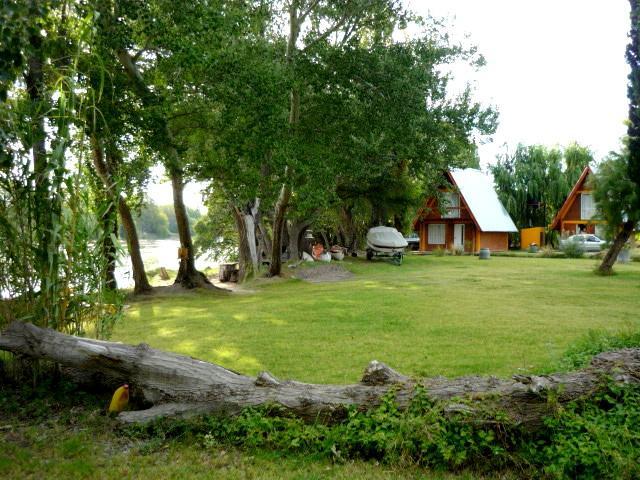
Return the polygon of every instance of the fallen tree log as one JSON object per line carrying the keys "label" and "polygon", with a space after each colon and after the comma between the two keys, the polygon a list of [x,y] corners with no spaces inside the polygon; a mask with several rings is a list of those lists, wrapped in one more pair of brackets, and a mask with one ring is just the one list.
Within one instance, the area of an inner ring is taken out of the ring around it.
{"label": "fallen tree log", "polygon": [[420,380],[411,379],[376,361],[369,364],[360,383],[348,385],[323,385],[280,380],[265,371],[252,378],[214,364],[184,356],[154,349],[145,344],[134,346],[71,336],[25,323],[12,322],[0,337],[0,349],[26,356],[50,360],[86,373],[102,383],[129,383],[133,394],[152,407],[143,410],[123,412],[118,418],[125,423],[144,422],[164,416],[186,416],[203,413],[235,414],[247,407],[273,403],[304,419],[328,421],[343,418],[347,405],[367,409],[377,406],[390,388],[395,389],[397,405],[402,409],[409,404],[418,385],[422,385],[431,399],[442,401],[444,412],[466,411],[499,412],[516,424],[537,425],[552,409],[546,395],[553,391],[554,401],[562,404],[591,394],[598,390],[605,377],[620,383],[640,383],[640,349],[627,349],[600,354],[593,359],[590,366],[580,371],[542,376],[519,375],[510,380],[491,377],[431,378]]}

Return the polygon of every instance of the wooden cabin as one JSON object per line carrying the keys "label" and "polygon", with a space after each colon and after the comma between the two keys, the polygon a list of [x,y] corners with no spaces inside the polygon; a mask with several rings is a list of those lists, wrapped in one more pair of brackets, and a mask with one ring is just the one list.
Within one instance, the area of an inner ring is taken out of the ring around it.
{"label": "wooden cabin", "polygon": [[566,237],[580,233],[588,233],[603,236],[602,229],[606,222],[594,218],[597,212],[596,204],[593,197],[589,179],[593,172],[589,166],[586,166],[564,203],[556,215],[551,224],[551,229],[560,232],[562,237]]}
{"label": "wooden cabin", "polygon": [[414,221],[413,226],[420,238],[420,251],[430,251],[440,248],[450,249],[460,248],[467,252],[476,252],[483,248],[488,248],[493,251],[507,251],[509,246],[509,233],[517,232],[515,225],[497,195],[489,178],[477,169],[455,169],[445,173],[446,185],[441,190],[442,205],[439,204],[437,197],[428,198]]}

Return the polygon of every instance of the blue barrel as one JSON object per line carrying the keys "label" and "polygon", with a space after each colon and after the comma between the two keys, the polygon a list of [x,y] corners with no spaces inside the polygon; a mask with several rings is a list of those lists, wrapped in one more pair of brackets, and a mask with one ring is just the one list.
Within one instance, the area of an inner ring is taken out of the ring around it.
{"label": "blue barrel", "polygon": [[486,260],[490,258],[490,249],[488,248],[481,248],[479,251],[479,259],[482,260]]}

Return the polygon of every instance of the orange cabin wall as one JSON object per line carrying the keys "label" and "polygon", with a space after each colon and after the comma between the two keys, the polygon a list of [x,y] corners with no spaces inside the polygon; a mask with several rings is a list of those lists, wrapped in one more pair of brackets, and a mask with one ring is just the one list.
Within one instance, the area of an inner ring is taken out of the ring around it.
{"label": "orange cabin wall", "polygon": [[479,232],[479,241],[480,245],[476,247],[478,251],[481,248],[488,248],[492,251],[507,251],[509,244],[509,238],[507,232]]}

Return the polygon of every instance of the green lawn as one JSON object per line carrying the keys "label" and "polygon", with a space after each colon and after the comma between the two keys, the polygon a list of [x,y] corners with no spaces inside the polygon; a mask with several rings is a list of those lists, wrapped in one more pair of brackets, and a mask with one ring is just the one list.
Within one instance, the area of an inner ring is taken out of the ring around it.
{"label": "green lawn", "polygon": [[[319,382],[356,382],[369,359],[379,359],[410,375],[512,374],[520,369],[543,371],[552,368],[567,346],[593,329],[614,331],[637,329],[640,300],[640,263],[617,266],[618,275],[603,278],[593,274],[594,260],[526,258],[494,258],[485,262],[473,257],[410,257],[400,268],[384,262],[349,261],[346,265],[354,274],[352,280],[329,284],[311,284],[296,280],[260,280],[246,286],[252,293],[234,294],[195,292],[154,296],[131,302],[125,318],[116,326],[113,339],[131,343],[146,342],[155,347],[196,356],[252,375],[265,368],[282,377]],[[131,478],[390,479],[394,478],[461,479],[479,478],[474,472],[440,473],[413,466],[391,466],[370,462],[333,463],[327,460],[260,450],[240,450],[224,445],[208,446],[197,438],[139,438],[119,431],[116,421],[104,416],[108,396],[90,397],[54,390],[26,396],[0,382],[0,478],[95,478],[114,479]],[[520,472],[500,472],[501,478],[519,478]]]}
{"label": "green lawn", "polygon": [[400,268],[384,261],[366,262],[358,259],[344,263],[355,275],[351,280],[333,283],[312,284],[294,279],[270,282],[258,281],[247,286],[253,293],[238,294],[194,293],[150,297],[131,304],[124,319],[117,325],[112,339],[129,343],[145,342],[156,348],[178,352],[214,362],[250,375],[267,369],[277,376],[305,381],[346,383],[358,380],[366,364],[373,359],[381,360],[404,373],[416,376],[482,374],[507,376],[522,370],[541,372],[554,363],[570,343],[594,329],[613,330],[637,328],[640,321],[637,314],[640,304],[640,263],[616,266],[618,275],[604,278],[593,274],[595,259],[495,258],[482,262],[476,257],[409,256]]}

